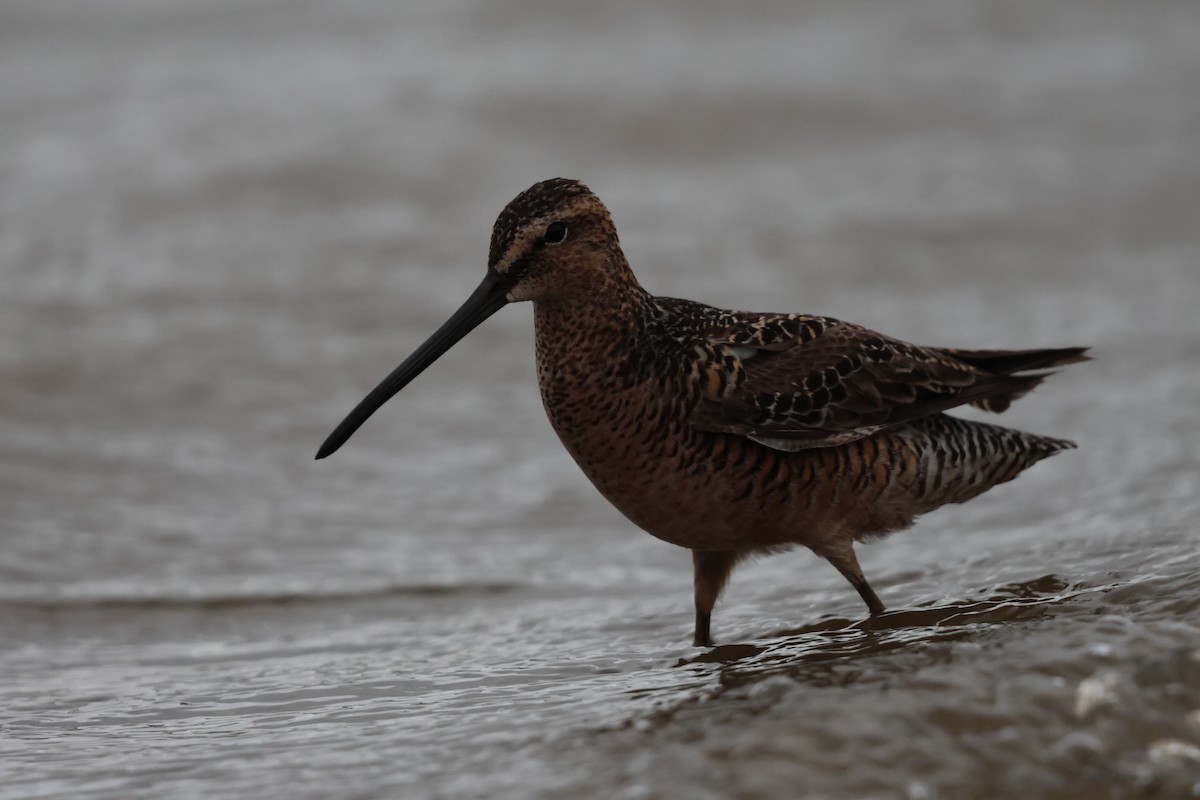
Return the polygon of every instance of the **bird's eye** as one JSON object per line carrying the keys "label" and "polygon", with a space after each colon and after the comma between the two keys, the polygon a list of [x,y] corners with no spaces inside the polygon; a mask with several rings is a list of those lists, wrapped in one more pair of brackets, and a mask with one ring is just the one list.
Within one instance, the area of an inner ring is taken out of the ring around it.
{"label": "bird's eye", "polygon": [[560,221],[556,221],[547,226],[546,230],[543,237],[543,241],[548,244],[558,244],[564,241],[567,235],[568,230],[566,224]]}

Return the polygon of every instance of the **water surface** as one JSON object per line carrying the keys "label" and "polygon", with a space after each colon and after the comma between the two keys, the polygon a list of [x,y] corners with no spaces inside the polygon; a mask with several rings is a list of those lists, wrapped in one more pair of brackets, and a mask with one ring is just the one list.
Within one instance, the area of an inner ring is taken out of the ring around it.
{"label": "water surface", "polygon": [[[0,796],[13,797],[309,796],[314,797],[1170,797],[1200,793],[1200,223],[1200,6],[1190,2],[841,4],[615,4],[571,14],[532,3],[15,2],[0,8]],[[375,416],[335,458],[314,463],[315,448],[352,405],[458,305],[481,278],[491,223],[505,201],[534,181],[558,174],[584,179],[610,205],[632,264],[650,290],[734,307],[832,314],[922,343],[968,347],[1093,344],[1097,360],[1067,369],[1005,415],[1005,423],[1081,443],[967,505],[930,514],[913,530],[859,550],[864,569],[892,613],[869,622],[844,579],[804,550],[741,568],[715,615],[716,649],[691,648],[690,558],[634,529],[593,491],[555,440],[537,400],[528,307],[500,313]]]}

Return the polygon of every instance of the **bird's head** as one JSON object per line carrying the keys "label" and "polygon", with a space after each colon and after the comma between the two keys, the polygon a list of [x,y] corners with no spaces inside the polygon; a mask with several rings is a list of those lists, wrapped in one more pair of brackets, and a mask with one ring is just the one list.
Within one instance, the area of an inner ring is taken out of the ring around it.
{"label": "bird's head", "polygon": [[513,199],[499,215],[493,228],[487,269],[509,302],[546,301],[581,293],[593,293],[629,271],[620,250],[616,230],[607,208],[586,186],[574,179],[557,178],[537,183]]}
{"label": "bird's head", "polygon": [[499,215],[492,232],[487,271],[482,282],[462,306],[437,331],[358,404],[326,440],[316,455],[321,459],[337,450],[371,414],[463,337],[507,303],[531,300],[537,303],[592,296],[612,287],[635,282],[620,250],[615,229],[607,208],[587,187],[575,180],[557,178],[537,183],[513,199]]}

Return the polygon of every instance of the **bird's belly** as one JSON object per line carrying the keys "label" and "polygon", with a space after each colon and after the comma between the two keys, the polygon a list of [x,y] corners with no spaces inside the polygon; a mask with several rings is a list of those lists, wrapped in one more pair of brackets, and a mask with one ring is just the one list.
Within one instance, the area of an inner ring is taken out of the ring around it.
{"label": "bird's belly", "polygon": [[628,433],[600,423],[590,430],[555,426],[566,448],[602,495],[635,524],[657,538],[686,548],[708,550],[742,550],[805,542],[806,536],[819,534],[811,504],[799,501],[794,480],[804,455],[772,451],[736,436],[692,431],[682,422],[651,433]]}

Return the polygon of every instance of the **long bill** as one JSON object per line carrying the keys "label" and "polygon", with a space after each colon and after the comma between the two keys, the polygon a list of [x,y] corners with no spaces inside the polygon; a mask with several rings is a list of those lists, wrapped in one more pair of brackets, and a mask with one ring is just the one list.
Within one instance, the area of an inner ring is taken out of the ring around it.
{"label": "long bill", "polygon": [[483,281],[464,303],[434,334],[406,359],[355,407],[328,437],[317,452],[316,459],[322,459],[338,450],[373,413],[462,338],[507,303],[504,290],[495,274],[489,271]]}

